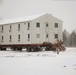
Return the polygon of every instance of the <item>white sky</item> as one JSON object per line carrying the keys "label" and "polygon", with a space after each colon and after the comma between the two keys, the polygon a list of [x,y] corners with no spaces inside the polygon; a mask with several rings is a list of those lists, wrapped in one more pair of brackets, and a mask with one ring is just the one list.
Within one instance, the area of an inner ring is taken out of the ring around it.
{"label": "white sky", "polygon": [[65,1],[59,0],[4,0],[3,3],[0,8],[0,15],[2,18],[3,19],[15,18],[19,17],[23,17],[24,16],[38,14],[47,13],[51,14],[56,17],[62,20],[63,20],[63,29],[67,29],[67,31],[71,32],[73,32],[71,31],[76,29],[76,1],[74,0],[66,0],[68,1],[64,0]]}

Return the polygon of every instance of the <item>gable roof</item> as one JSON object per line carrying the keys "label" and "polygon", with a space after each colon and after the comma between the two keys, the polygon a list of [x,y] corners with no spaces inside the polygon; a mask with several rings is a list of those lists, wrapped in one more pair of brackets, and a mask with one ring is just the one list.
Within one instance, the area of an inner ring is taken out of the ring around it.
{"label": "gable roof", "polygon": [[29,21],[33,20],[41,16],[46,15],[44,14],[40,14],[36,15],[29,16],[18,18],[10,19],[2,20],[0,21],[0,25],[8,24],[20,22]]}
{"label": "gable roof", "polygon": [[[10,24],[15,23],[21,22],[30,21],[40,17],[44,15],[47,15],[45,14],[39,14],[37,15],[27,16],[25,17],[17,18],[4,20],[0,20],[0,25]],[[58,19],[58,20],[63,22],[63,21],[47,13],[48,15],[56,19]]]}

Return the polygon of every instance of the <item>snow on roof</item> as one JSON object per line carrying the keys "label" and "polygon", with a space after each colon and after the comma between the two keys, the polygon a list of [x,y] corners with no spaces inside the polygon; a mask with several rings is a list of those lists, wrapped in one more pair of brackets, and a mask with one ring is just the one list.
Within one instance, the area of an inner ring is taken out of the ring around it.
{"label": "snow on roof", "polygon": [[34,20],[35,19],[41,16],[46,15],[44,14],[40,14],[36,15],[29,16],[18,18],[12,19],[2,20],[0,21],[0,25],[8,24],[13,23],[21,22]]}

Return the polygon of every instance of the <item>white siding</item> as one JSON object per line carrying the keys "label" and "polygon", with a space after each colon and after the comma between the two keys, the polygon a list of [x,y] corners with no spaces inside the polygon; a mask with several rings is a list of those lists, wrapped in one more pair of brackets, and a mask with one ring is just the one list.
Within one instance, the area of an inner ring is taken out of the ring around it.
{"label": "white siding", "polygon": [[[11,32],[9,31],[10,29],[10,24],[8,25],[3,25],[4,30],[3,31],[3,32],[0,31],[0,36],[2,36],[3,34],[4,38],[3,42],[2,43],[0,39],[0,44],[27,44],[25,43],[30,44],[31,41],[28,41],[28,33],[32,34],[31,33],[31,27],[28,31],[28,22],[26,22],[26,24],[23,23],[11,24]],[[18,36],[20,33],[20,41],[18,41]],[[20,24],[20,30],[18,30],[18,24]],[[10,43],[10,34],[12,36],[11,41]],[[2,26],[0,26],[0,30],[1,29]],[[30,26],[31,26],[31,25],[30,24]],[[30,38],[30,40],[31,40],[31,39]]]}
{"label": "white siding", "polygon": [[[7,24],[9,25],[3,25],[4,29],[2,34],[1,29],[2,26],[0,26],[0,44],[36,44],[45,42],[49,42],[54,43],[55,42],[55,38],[54,35],[57,34],[58,34],[58,37],[61,41],[63,39],[62,36],[62,21],[61,21],[58,19],[50,15],[46,14],[47,15],[44,15],[31,21],[27,21],[18,23]],[[40,28],[36,27],[36,23],[40,23],[40,27],[38,27]],[[55,23],[58,23],[58,28],[55,28]],[[35,35],[40,34],[40,38],[35,37],[37,36]],[[18,30],[18,24],[20,24],[20,30]],[[20,33],[20,41],[18,40],[18,36]],[[28,34],[30,34],[30,41],[28,38]],[[30,27],[28,29],[28,23],[30,23]],[[2,36],[4,36],[4,39],[2,43],[2,40]],[[48,27],[46,27],[46,23],[48,23]],[[11,24],[11,32],[8,30],[10,30],[10,26]],[[46,34],[48,34],[48,38],[46,38]],[[10,40],[10,34],[11,36],[11,43]]]}
{"label": "white siding", "polygon": [[[32,36],[32,43],[43,43],[43,42],[51,42],[54,43],[56,41],[54,36],[55,34],[58,34],[58,37],[59,39],[62,40],[62,22],[57,19],[51,16],[51,17],[49,15],[46,15],[39,18],[38,18],[32,21],[32,34],[33,36]],[[36,28],[36,24],[37,22],[40,22],[40,28]],[[37,33],[40,33],[40,38],[36,38],[36,35]],[[55,28],[55,23],[58,23],[58,28]],[[48,27],[46,28],[46,23],[48,23]],[[48,38],[46,38],[46,34],[48,34]],[[33,40],[33,39],[35,39]],[[33,34],[34,34],[34,35]]]}

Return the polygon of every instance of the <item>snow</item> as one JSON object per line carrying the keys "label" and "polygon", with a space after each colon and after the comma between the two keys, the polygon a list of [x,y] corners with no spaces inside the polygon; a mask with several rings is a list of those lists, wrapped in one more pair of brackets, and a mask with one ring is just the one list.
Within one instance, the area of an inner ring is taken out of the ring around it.
{"label": "snow", "polygon": [[0,25],[13,23],[21,22],[30,21],[35,19],[41,16],[46,15],[44,14],[37,14],[39,15],[34,15],[22,17],[18,18],[10,19],[2,20],[0,21]]}
{"label": "snow", "polygon": [[0,75],[52,75],[50,74],[55,75],[76,75],[76,48],[66,48],[66,50],[67,51],[61,52],[58,54],[54,52],[50,51],[36,52],[30,52],[22,51],[24,52],[14,51],[9,50],[7,51],[0,51]]}

